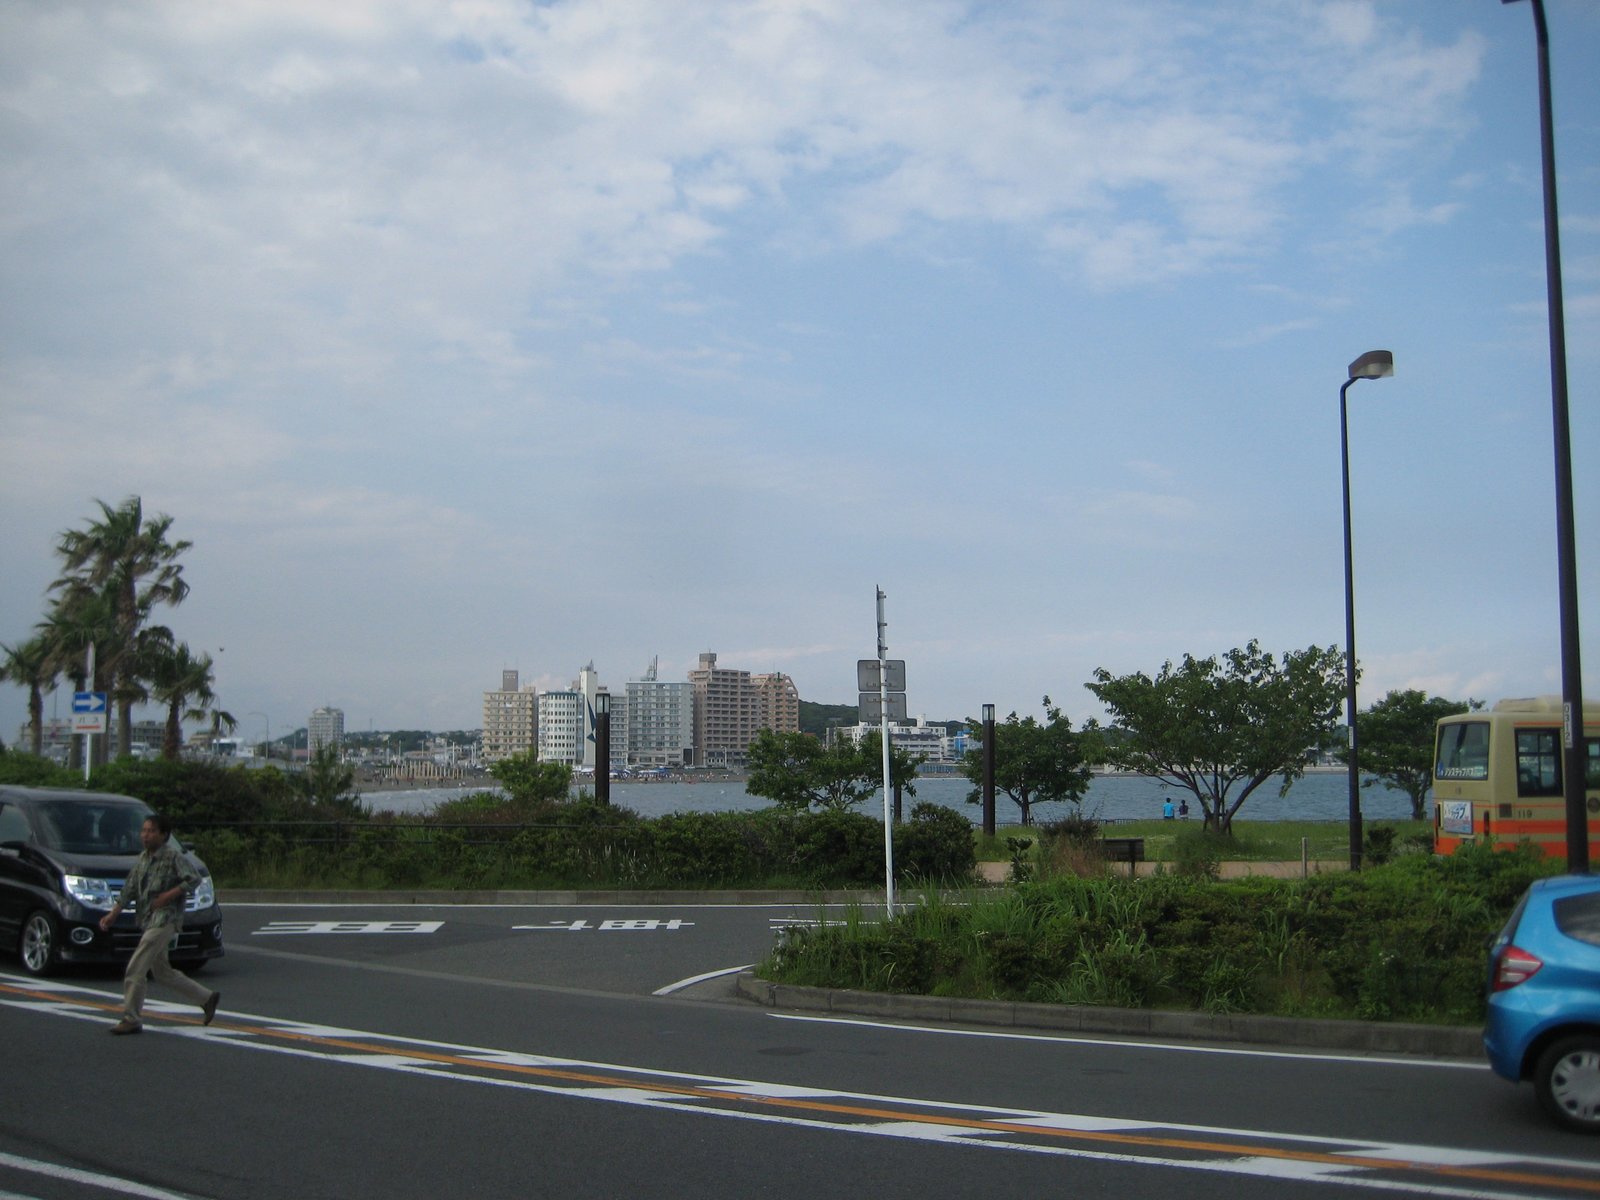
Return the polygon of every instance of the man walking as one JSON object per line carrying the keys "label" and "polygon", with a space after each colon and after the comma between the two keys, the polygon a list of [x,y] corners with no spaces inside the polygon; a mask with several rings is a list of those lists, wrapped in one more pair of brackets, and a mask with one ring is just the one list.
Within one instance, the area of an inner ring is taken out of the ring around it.
{"label": "man walking", "polygon": [[153,814],[142,824],[140,835],[144,849],[127,878],[110,912],[100,920],[101,930],[109,932],[126,904],[133,903],[143,933],[124,975],[123,1018],[109,1031],[116,1036],[142,1032],[141,1014],[145,998],[147,974],[153,974],[156,980],[203,1009],[205,1025],[212,1023],[221,995],[189,979],[170,965],[167,949],[182,928],[185,897],[197,888],[201,880],[192,866],[170,843],[171,821],[163,815]]}

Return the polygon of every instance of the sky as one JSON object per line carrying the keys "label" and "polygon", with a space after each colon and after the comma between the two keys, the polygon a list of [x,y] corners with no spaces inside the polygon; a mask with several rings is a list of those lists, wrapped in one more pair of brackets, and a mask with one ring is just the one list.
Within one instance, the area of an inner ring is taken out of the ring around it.
{"label": "sky", "polygon": [[[1085,682],[1259,642],[1274,653],[1344,643],[1339,389],[1359,354],[1392,349],[1396,375],[1349,389],[1356,630],[1363,706],[1396,687],[1485,700],[1560,692],[1556,514],[1535,34],[1531,5],[1482,0],[1007,0],[672,0],[230,0],[228,4],[4,0],[0,34],[0,643],[30,637],[60,568],[55,539],[131,495],[172,518],[191,595],[157,618],[216,664],[217,699],[248,734],[289,732],[323,704],[344,709],[347,729],[473,729],[506,668],[541,688],[566,686],[588,662],[614,690],[658,660],[661,679],[682,679],[706,650],[724,667],[789,673],[806,701],[853,703],[856,660],[876,655],[875,588],[884,589],[889,656],[907,661],[909,712],[939,720],[1060,705],[1076,723],[1102,714]],[[1600,695],[1600,412],[1600,4],[1549,0],[1585,690]],[[25,721],[26,693],[0,684],[0,741]]]}

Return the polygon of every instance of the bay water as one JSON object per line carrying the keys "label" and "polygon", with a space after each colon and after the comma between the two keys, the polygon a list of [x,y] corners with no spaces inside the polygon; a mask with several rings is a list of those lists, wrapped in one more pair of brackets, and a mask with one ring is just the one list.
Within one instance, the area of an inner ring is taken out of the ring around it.
{"label": "bay water", "polygon": [[[611,783],[611,802],[649,818],[676,812],[714,812],[747,811],[771,806],[771,801],[747,794],[741,781],[645,782],[616,780]],[[1345,771],[1310,771],[1279,796],[1280,778],[1267,781],[1251,794],[1237,814],[1239,820],[1345,821],[1348,815],[1348,785]],[[1188,793],[1142,777],[1121,775],[1096,776],[1080,806],[1084,815],[1104,821],[1160,819],[1165,799],[1177,804]],[[367,793],[361,798],[376,811],[428,815],[438,803],[488,789],[480,788],[425,788]],[[918,779],[915,796],[902,799],[905,816],[916,803],[931,802],[965,813],[975,826],[981,820],[980,806],[966,801],[972,785],[963,777],[937,776]],[[1367,819],[1405,819],[1410,817],[1410,800],[1405,794],[1376,783],[1361,790],[1361,809]],[[1018,824],[1020,810],[1005,794],[996,792],[996,816],[998,825]],[[1046,822],[1063,818],[1074,809],[1070,804],[1034,805],[1034,821]],[[881,793],[859,807],[862,813],[879,818],[882,812]],[[1189,817],[1197,822],[1203,814],[1191,799]]]}

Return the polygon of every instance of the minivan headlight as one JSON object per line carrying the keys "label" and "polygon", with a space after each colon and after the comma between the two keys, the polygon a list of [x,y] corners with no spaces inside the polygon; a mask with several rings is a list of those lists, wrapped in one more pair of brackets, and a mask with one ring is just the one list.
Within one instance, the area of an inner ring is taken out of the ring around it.
{"label": "minivan headlight", "polygon": [[212,878],[208,875],[204,875],[185,907],[190,911],[196,911],[211,907],[215,902],[215,890]]}
{"label": "minivan headlight", "polygon": [[63,879],[64,887],[68,895],[85,907],[110,911],[121,888],[113,885],[113,881],[101,878],[75,875],[66,875]]}

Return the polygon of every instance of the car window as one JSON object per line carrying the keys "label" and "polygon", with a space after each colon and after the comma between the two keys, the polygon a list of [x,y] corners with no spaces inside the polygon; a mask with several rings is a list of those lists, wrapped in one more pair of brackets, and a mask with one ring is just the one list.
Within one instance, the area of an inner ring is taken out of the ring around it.
{"label": "car window", "polygon": [[54,800],[37,804],[35,812],[40,828],[40,840],[48,847],[70,853],[112,855],[137,855],[142,849],[138,831],[150,810],[138,803]]}
{"label": "car window", "polygon": [[31,829],[25,815],[17,805],[0,802],[0,842],[13,841],[28,842],[32,837]]}
{"label": "car window", "polygon": [[1570,897],[1555,902],[1553,906],[1554,917],[1558,929],[1568,936],[1600,947],[1600,892],[1593,892],[1588,894]]}

